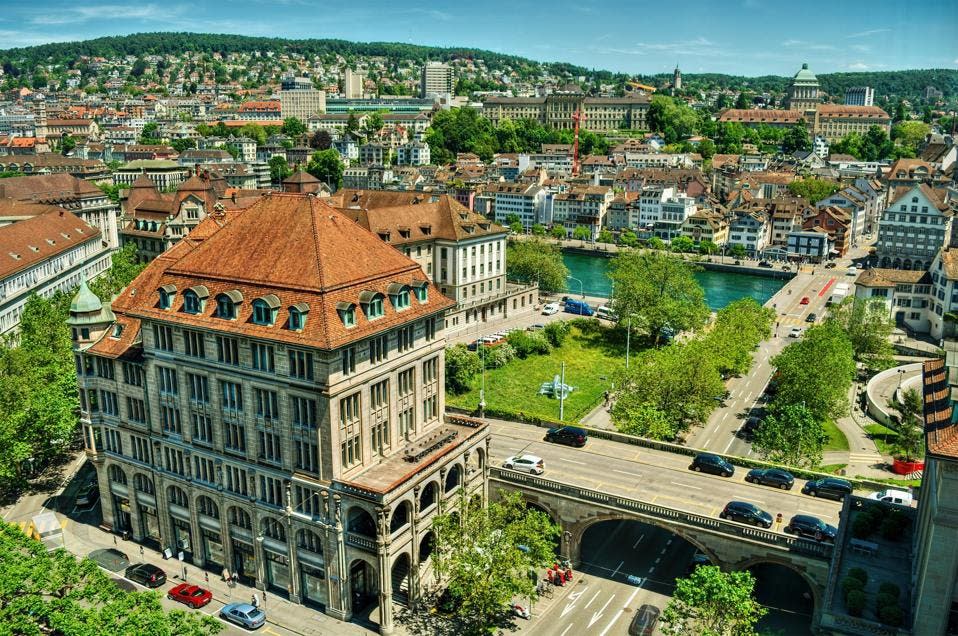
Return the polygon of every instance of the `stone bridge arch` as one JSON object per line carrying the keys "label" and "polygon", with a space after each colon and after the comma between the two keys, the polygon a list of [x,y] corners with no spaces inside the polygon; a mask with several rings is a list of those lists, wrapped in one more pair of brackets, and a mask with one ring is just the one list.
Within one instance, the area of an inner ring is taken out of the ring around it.
{"label": "stone bridge arch", "polygon": [[812,623],[818,625],[823,602],[823,597],[827,584],[828,566],[813,571],[791,559],[781,556],[769,554],[745,558],[729,565],[729,569],[736,571],[745,571],[759,565],[775,565],[786,568],[799,576],[807,585],[811,592],[812,598],[814,619]]}

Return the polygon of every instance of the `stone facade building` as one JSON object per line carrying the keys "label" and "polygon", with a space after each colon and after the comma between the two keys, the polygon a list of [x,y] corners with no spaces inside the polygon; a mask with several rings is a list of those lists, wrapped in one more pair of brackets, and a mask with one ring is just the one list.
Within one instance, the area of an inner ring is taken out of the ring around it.
{"label": "stone facade building", "polygon": [[496,125],[503,119],[517,120],[522,119],[532,119],[551,129],[574,129],[572,116],[577,110],[583,112],[584,118],[580,125],[583,129],[595,132],[606,132],[622,129],[643,130],[647,128],[645,119],[650,103],[649,97],[645,94],[622,97],[588,97],[580,93],[555,93],[545,97],[531,98],[491,97],[483,102],[483,115]]}
{"label": "stone facade building", "polygon": [[483,421],[444,415],[444,312],[454,304],[426,280],[419,265],[315,196],[272,193],[241,212],[217,211],[151,264],[108,306],[82,287],[70,312],[80,389],[81,419],[87,453],[96,467],[106,525],[218,574],[224,567],[257,587],[316,607],[342,620],[377,609],[382,634],[393,630],[393,602],[409,603],[431,584],[432,520],[442,503],[446,510],[458,504],[460,486],[470,495],[486,496],[488,429]]}

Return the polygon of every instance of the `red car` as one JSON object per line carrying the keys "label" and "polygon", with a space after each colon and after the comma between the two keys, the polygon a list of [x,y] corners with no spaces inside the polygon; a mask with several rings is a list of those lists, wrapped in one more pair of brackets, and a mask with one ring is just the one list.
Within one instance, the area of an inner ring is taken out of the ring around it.
{"label": "red car", "polygon": [[811,302],[810,301],[809,297],[803,297],[800,302],[801,305],[807,305]]}
{"label": "red car", "polygon": [[185,604],[193,608],[203,607],[212,600],[212,595],[210,591],[187,583],[182,583],[172,588],[168,593],[168,598]]}

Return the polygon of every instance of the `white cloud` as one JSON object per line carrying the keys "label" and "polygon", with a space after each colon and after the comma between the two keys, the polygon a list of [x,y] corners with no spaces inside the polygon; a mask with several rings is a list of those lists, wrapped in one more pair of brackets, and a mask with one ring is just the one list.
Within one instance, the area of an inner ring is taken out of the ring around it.
{"label": "white cloud", "polygon": [[856,44],[848,46],[852,50],[860,52],[867,52],[871,51],[871,47],[867,45]]}
{"label": "white cloud", "polygon": [[891,28],[876,28],[847,35],[846,38],[849,39],[865,37],[891,31]]}
{"label": "white cloud", "polygon": [[185,8],[176,6],[163,7],[153,4],[147,4],[138,6],[132,5],[95,5],[74,7],[32,16],[29,20],[32,24],[54,25],[84,23],[91,21],[120,20],[134,20],[164,22],[176,19],[185,14]]}
{"label": "white cloud", "polygon": [[851,70],[859,70],[863,71],[868,70],[871,68],[869,65],[862,62],[857,62],[848,64],[847,68]]}

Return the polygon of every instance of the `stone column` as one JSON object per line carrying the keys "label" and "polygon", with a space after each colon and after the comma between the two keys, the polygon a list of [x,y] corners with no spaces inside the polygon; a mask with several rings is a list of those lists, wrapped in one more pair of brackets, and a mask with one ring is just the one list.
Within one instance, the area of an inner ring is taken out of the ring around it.
{"label": "stone column", "polygon": [[389,555],[390,542],[388,532],[388,521],[389,507],[377,507],[377,523],[378,527],[377,538],[377,554],[380,583],[379,587],[380,633],[387,636],[393,633],[393,617],[391,579],[391,571]]}
{"label": "stone column", "polygon": [[256,578],[255,587],[261,590],[266,590],[266,585],[265,549],[263,545],[264,537],[260,524],[260,518],[255,507],[252,508],[252,528],[254,556],[256,563]]}
{"label": "stone column", "polygon": [[326,561],[327,568],[328,594],[327,614],[344,621],[350,620],[352,614],[349,596],[349,573],[346,558],[345,536],[342,522],[340,494],[333,494],[331,502],[327,491],[322,491],[327,518],[333,520],[327,527],[333,530],[327,533],[332,535],[331,540],[327,541],[330,554]]}
{"label": "stone column", "polygon": [[420,501],[419,497],[421,490],[421,485],[416,485],[413,490],[413,494],[412,509],[410,523],[410,561],[409,584],[409,603],[412,607],[415,601],[418,601],[421,591],[419,587],[419,527]]}
{"label": "stone column", "polygon": [[286,511],[285,520],[287,540],[287,553],[290,583],[288,588],[289,600],[295,603],[301,603],[301,588],[302,578],[299,571],[299,567],[296,540],[296,530],[293,526],[292,521],[291,485],[287,481],[286,488]]}

